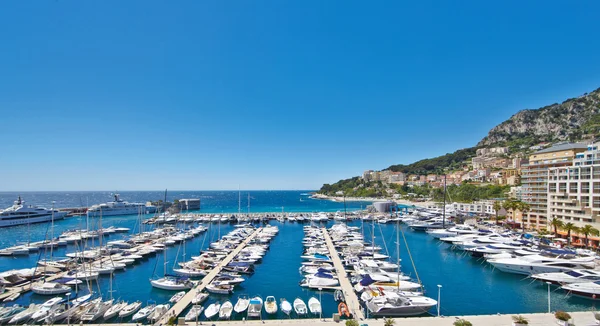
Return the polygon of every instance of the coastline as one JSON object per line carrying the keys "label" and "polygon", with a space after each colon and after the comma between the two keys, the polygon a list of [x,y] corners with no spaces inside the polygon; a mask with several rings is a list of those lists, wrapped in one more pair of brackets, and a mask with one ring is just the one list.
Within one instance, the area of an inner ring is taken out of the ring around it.
{"label": "coastline", "polygon": [[351,197],[335,196],[331,196],[315,193],[310,196],[312,199],[323,200],[327,200],[335,202],[345,202],[343,201],[352,202],[372,202],[370,203],[381,201],[391,201],[397,204],[407,206],[426,207],[430,206],[434,206],[437,204],[432,201],[421,201],[417,202],[404,199],[394,199],[374,197]]}

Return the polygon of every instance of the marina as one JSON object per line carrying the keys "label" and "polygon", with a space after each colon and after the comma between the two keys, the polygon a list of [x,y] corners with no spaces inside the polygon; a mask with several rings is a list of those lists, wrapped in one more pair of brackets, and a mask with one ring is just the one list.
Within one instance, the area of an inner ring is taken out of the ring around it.
{"label": "marina", "polygon": [[[79,287],[79,297],[89,293],[107,300],[112,297],[119,302],[141,302],[141,308],[156,304],[166,308],[159,317],[151,322],[164,324],[174,315],[182,318],[198,307],[227,307],[227,301],[233,306],[242,298],[260,297],[264,304],[256,319],[260,321],[287,320],[319,318],[330,320],[333,314],[341,312],[336,292],[340,288],[351,317],[365,320],[373,318],[360,292],[355,292],[356,287],[352,283],[359,281],[350,255],[351,247],[344,248],[345,239],[366,239],[365,251],[374,258],[379,256],[391,266],[397,261],[398,248],[394,248],[400,235],[402,271],[398,276],[401,286],[424,291],[423,295],[434,302],[438,299],[438,289],[441,296],[440,314],[448,316],[481,314],[542,312],[548,310],[548,289],[546,284],[501,271],[470,252],[458,249],[457,245],[444,242],[428,233],[414,230],[410,226],[412,215],[400,216],[402,223],[393,216],[382,214],[357,213],[354,206],[344,216],[342,203],[332,203],[337,206],[321,213],[311,211],[282,213],[275,210],[239,215],[234,211],[227,214],[197,212],[183,213],[176,223],[167,225],[139,223],[154,218],[153,214],[106,217],[100,222],[99,218],[72,217],[55,222],[54,235],[59,239],[67,230],[82,229],[89,223],[91,232],[84,253],[91,254],[90,248],[104,246],[108,243],[123,246],[147,233],[157,232],[165,227],[173,233],[129,247],[129,252],[143,252],[144,247],[165,242],[164,248],[150,255],[144,255],[123,269],[99,276],[96,281],[84,281]],[[253,227],[246,238],[221,257],[217,267],[208,269],[203,278],[191,277],[192,289],[186,290],[179,299],[170,302],[178,291],[168,291],[152,287],[148,280],[163,276],[163,266],[168,275],[188,265],[189,259],[201,253],[214,251],[219,242],[249,225]],[[191,302],[222,273],[222,269],[243,250],[247,258],[250,252],[243,249],[269,225],[278,229],[278,235],[271,238],[259,261],[255,263],[252,274],[241,274],[243,282],[234,284],[227,294],[209,293],[200,305]],[[39,259],[43,260],[51,248],[57,258],[81,251],[76,241],[64,245],[46,246],[26,256],[0,256],[0,265],[3,271],[35,267]],[[318,278],[330,274],[339,281],[338,285],[305,287],[300,285],[310,273],[299,274],[298,267],[304,266],[308,252],[325,255],[330,261],[331,270],[313,276]],[[568,294],[553,285],[550,294],[551,310],[581,311],[594,309],[594,301]],[[15,286],[7,286],[0,300],[19,293],[14,301],[4,303],[5,306],[39,304],[53,298],[31,293],[29,281]],[[52,230],[48,224],[29,225],[31,239],[37,241],[47,240]],[[246,315],[234,312],[213,316],[210,322],[221,323],[234,323],[243,319],[250,323]],[[279,304],[284,298],[291,304],[298,298],[306,304],[307,314],[299,315],[294,309],[294,305],[285,312]],[[193,230],[204,225],[205,232],[172,244],[166,244],[188,230]],[[46,269],[53,272],[46,277],[46,283],[66,277],[65,271]],[[128,229],[128,232],[108,232],[97,237],[90,236],[100,229]],[[476,298],[482,295],[499,304],[479,305]],[[436,305],[420,312],[420,316],[437,315]],[[277,301],[277,309],[266,312],[266,300]],[[203,310],[197,315],[200,322],[208,320]],[[393,280],[396,272],[393,268],[384,274]],[[128,318],[107,320],[107,322],[129,322]],[[318,310],[310,310],[312,301],[318,302]],[[17,226],[13,230],[27,231],[28,226]],[[306,199],[308,203],[322,204],[322,201]],[[306,241],[308,235],[314,245],[301,244]],[[100,256],[94,260],[107,262],[107,257]],[[470,228],[456,226],[466,233]],[[218,321],[219,315],[231,321]],[[409,257],[405,242],[412,253]],[[418,274],[413,269],[411,255]],[[124,253],[112,253],[118,257]],[[341,225],[347,225],[347,232]]]}

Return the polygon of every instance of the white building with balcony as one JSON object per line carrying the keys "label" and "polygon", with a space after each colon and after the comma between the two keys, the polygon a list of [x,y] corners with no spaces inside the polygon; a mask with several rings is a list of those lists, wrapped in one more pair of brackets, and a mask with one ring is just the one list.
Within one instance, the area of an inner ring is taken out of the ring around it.
{"label": "white building with balcony", "polygon": [[578,226],[582,226],[586,224],[590,224],[596,228],[600,228],[600,152],[599,147],[600,143],[588,145],[586,152],[577,153],[570,166],[548,168],[548,189],[547,214],[549,221],[553,218],[559,218],[565,223],[571,222]]}

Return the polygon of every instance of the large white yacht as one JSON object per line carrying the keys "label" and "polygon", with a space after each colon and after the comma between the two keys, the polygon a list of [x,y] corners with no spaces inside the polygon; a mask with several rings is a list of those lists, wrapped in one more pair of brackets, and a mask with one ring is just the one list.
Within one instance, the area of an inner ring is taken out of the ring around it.
{"label": "large white yacht", "polygon": [[46,222],[51,221],[54,216],[54,220],[62,219],[66,216],[67,212],[63,212],[56,210],[33,206],[26,206],[20,196],[19,196],[12,206],[4,210],[0,211],[0,227],[6,227],[34,223]]}
{"label": "large white yacht", "polygon": [[141,203],[130,203],[121,199],[119,194],[114,194],[114,201],[112,201],[105,203],[91,206],[88,210],[89,216],[100,216],[100,213],[104,218],[104,216],[125,215],[131,215],[138,214],[140,209],[145,213],[145,204]]}
{"label": "large white yacht", "polygon": [[567,272],[576,269],[593,269],[595,266],[594,261],[595,257],[580,257],[567,253],[563,250],[549,250],[538,254],[513,258],[499,259],[488,259],[488,262],[501,271],[510,273],[523,274],[527,275],[532,274],[560,272]]}

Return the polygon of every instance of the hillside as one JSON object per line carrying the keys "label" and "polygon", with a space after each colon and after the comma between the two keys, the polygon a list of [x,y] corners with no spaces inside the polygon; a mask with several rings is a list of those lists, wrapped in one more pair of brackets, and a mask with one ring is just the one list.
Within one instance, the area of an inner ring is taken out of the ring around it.
{"label": "hillside", "polygon": [[[520,152],[527,152],[531,146],[544,142],[548,142],[593,140],[600,137],[600,87],[592,92],[576,98],[569,99],[559,104],[554,104],[533,110],[522,110],[490,130],[488,134],[474,147],[462,149],[438,157],[425,159],[407,165],[401,164],[393,165],[384,170],[416,175],[441,174],[445,169],[450,171],[459,169],[474,157],[478,148],[485,148],[501,146],[509,147],[511,155]],[[363,181],[360,177],[354,177],[349,179],[341,180],[333,184],[325,184],[319,191],[320,193],[331,194],[342,191],[358,196],[380,196],[385,194],[387,187],[380,182],[376,183]]]}
{"label": "hillside", "polygon": [[444,168],[455,169],[461,168],[465,161],[475,156],[477,148],[473,147],[472,148],[460,149],[452,153],[448,153],[442,156],[422,160],[406,165],[401,164],[389,166],[386,170],[390,170],[393,172],[402,172],[406,174],[426,175],[432,173],[441,174]]}
{"label": "hillside", "polygon": [[492,129],[477,145],[478,147],[508,146],[514,149],[521,147],[527,147],[542,142],[573,141],[578,141],[584,138],[594,138],[600,135],[600,88],[592,92],[577,98],[569,99],[560,104],[554,104],[534,110],[522,110]]}

